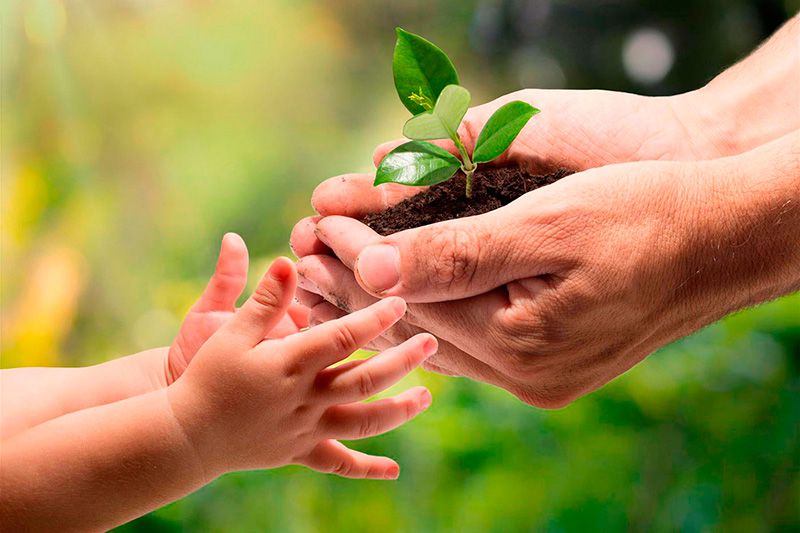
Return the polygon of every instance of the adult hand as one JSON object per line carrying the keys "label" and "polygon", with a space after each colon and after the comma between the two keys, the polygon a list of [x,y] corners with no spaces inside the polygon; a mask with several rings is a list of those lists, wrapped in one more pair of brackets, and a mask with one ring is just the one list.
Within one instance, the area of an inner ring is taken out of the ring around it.
{"label": "adult hand", "polygon": [[[560,407],[622,373],[657,348],[703,326],[732,311],[797,289],[800,284],[800,164],[800,134],[795,133],[741,156],[697,163],[649,162],[612,165],[575,174],[486,215],[440,223],[382,238],[352,218],[333,216],[303,221],[293,233],[293,247],[302,256],[298,264],[313,319],[324,321],[365,306],[378,297],[400,295],[411,303],[405,321],[386,333],[381,342],[392,345],[423,329],[440,338],[439,353],[431,359],[428,368],[492,383],[506,389],[527,403],[544,407]],[[391,198],[378,188],[361,190],[360,205],[377,206]],[[321,196],[332,210],[352,214],[344,204],[334,208],[336,194]]]}
{"label": "adult hand", "polygon": [[[800,15],[796,15],[747,58],[726,70],[704,87],[684,94],[666,97],[650,97],[600,90],[522,90],[469,110],[458,132],[468,150],[472,151],[479,132],[493,112],[509,100],[523,100],[543,110],[522,131],[508,151],[494,163],[501,165],[512,164],[536,171],[560,167],[579,171],[608,164],[650,160],[690,161],[711,159],[743,153],[780,138],[800,128],[800,108],[797,104],[800,82],[797,72],[800,67]],[[329,179],[314,192],[313,204],[319,214],[360,217],[371,212],[379,211],[419,191],[412,187],[385,185],[372,193],[373,175],[352,174]],[[294,239],[297,253],[303,254],[326,249],[319,242]],[[380,145],[374,155],[376,165],[388,151],[403,140]],[[451,142],[441,142],[443,146],[456,153]]]}
{"label": "adult hand", "polygon": [[[472,152],[480,130],[494,111],[512,99],[526,101],[542,110],[521,132],[509,149],[490,164],[499,166],[516,165],[532,172],[542,172],[561,167],[577,171],[609,164],[641,160],[690,160],[709,159],[720,156],[725,148],[721,143],[701,132],[704,126],[694,110],[705,105],[705,94],[695,92],[673,97],[647,97],[626,93],[597,90],[548,90],[526,89],[506,95],[486,104],[469,109],[459,129],[459,134],[468,150]],[[409,196],[420,192],[420,188],[389,184],[377,188],[377,195],[372,192],[374,175],[364,173],[338,176],[323,182],[314,193],[312,204],[319,214],[359,217],[382,210]],[[406,140],[396,140],[379,145],[373,157],[376,167],[387,152]],[[432,141],[456,154],[458,153],[451,141]],[[293,241],[300,253],[311,251],[311,244]]]}

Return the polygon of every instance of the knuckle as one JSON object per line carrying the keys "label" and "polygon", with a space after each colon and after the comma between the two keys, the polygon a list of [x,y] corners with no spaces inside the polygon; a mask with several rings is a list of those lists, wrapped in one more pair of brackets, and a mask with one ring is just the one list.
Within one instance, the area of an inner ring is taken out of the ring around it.
{"label": "knuckle", "polygon": [[535,369],[541,358],[542,342],[538,335],[539,325],[534,326],[532,318],[526,314],[515,312],[495,323],[489,332],[500,351],[507,355],[503,360],[503,370],[513,377],[520,379],[528,377]]}
{"label": "knuckle", "polygon": [[391,312],[385,309],[381,312],[376,315],[378,326],[377,330],[384,332],[390,328],[395,324],[397,320],[395,315]]}
{"label": "knuckle", "polygon": [[401,372],[405,375],[409,374],[415,369],[417,365],[416,363],[416,359],[413,353],[411,353],[406,355],[403,359],[401,368]]}
{"label": "knuckle", "polygon": [[323,415],[318,420],[314,427],[310,430],[309,434],[314,438],[323,439],[334,433],[337,428],[341,425],[341,417],[335,406],[327,408]]}
{"label": "knuckle", "polygon": [[537,303],[531,301],[513,305],[506,312],[491,323],[487,331],[493,337],[494,343],[508,354],[506,361],[506,370],[516,378],[528,377],[540,373],[541,369],[553,356],[571,352],[576,346],[577,339],[576,324],[581,311],[568,312],[567,308],[550,298],[541,298]]}
{"label": "knuckle", "polygon": [[352,464],[346,461],[342,460],[343,461],[338,461],[332,464],[329,470],[331,474],[332,473],[341,476],[347,476],[351,474],[353,470]]}
{"label": "knuckle", "polygon": [[482,239],[473,231],[452,230],[434,227],[426,230],[427,234],[419,241],[425,243],[425,253],[420,253],[419,257],[427,257],[431,268],[428,271],[429,282],[436,285],[457,285],[470,284],[476,273]]}
{"label": "knuckle", "polygon": [[219,291],[225,291],[237,287],[240,283],[242,278],[241,275],[232,273],[230,272],[218,271],[214,273],[212,280],[212,287]]}
{"label": "knuckle", "polygon": [[354,334],[350,327],[346,324],[342,324],[335,328],[332,337],[332,341],[336,349],[341,353],[350,352],[354,351],[358,348],[358,344]]}
{"label": "knuckle", "polygon": [[409,420],[413,418],[417,414],[418,410],[417,405],[412,402],[405,402],[404,411],[405,409],[405,416],[404,420]]}
{"label": "knuckle", "polygon": [[378,423],[375,417],[371,416],[365,416],[360,420],[359,424],[358,435],[362,438],[370,437],[379,433],[379,428]]}
{"label": "knuckle", "polygon": [[271,287],[264,283],[260,283],[252,295],[253,301],[261,307],[268,309],[273,309],[280,306],[280,296],[273,291]]}
{"label": "knuckle", "polygon": [[373,395],[376,387],[374,378],[369,371],[362,371],[358,376],[356,386],[359,393],[362,397],[368,397]]}
{"label": "knuckle", "polygon": [[568,199],[556,199],[532,212],[520,213],[519,227],[530,228],[530,238],[516,244],[522,248],[521,253],[555,258],[566,267],[575,263],[587,246],[591,245],[588,225],[594,219],[591,212],[580,202],[572,197]]}

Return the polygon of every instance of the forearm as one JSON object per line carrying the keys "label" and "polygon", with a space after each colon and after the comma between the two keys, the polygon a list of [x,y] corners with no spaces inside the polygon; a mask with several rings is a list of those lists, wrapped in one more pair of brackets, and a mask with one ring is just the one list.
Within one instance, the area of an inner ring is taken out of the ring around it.
{"label": "forearm", "polygon": [[800,130],[739,156],[698,163],[692,179],[696,182],[695,213],[687,229],[681,262],[684,269],[682,292],[696,295],[716,317],[790,293],[800,289],[800,171]]}
{"label": "forearm", "polygon": [[89,367],[77,368],[24,368],[0,370],[0,401],[2,405],[0,431],[0,438],[5,439],[43,422],[78,410],[114,402],[161,388],[166,386],[164,365],[166,364],[167,348],[157,348]]}
{"label": "forearm", "polygon": [[709,158],[733,155],[745,152],[779,138],[800,127],[800,15],[796,15],[751,55],[722,73],[701,89],[674,98],[676,112],[698,144],[704,146]]}
{"label": "forearm", "polygon": [[0,454],[0,517],[4,529],[11,531],[52,529],[57,523],[59,530],[104,530],[132,519],[188,494],[211,480],[172,413],[165,388],[157,391],[102,406],[81,410],[43,423],[3,442]]}

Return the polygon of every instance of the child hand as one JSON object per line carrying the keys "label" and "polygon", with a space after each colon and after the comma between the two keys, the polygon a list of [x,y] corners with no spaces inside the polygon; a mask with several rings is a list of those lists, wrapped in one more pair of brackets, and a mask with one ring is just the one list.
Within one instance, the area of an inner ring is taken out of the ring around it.
{"label": "child hand", "polygon": [[[237,300],[246,286],[248,270],[248,253],[246,245],[240,236],[234,233],[227,233],[223,238],[215,271],[203,293],[185,317],[178,334],[169,349],[166,366],[166,385],[171,384],[181,375],[202,345],[228,320],[235,314]],[[286,314],[267,336],[273,338],[279,338],[296,332],[308,326],[308,310],[303,306],[293,303]]]}
{"label": "child hand", "polygon": [[331,367],[388,329],[404,315],[406,307],[402,298],[388,298],[350,315],[280,339],[265,339],[266,334],[284,318],[292,302],[297,280],[294,264],[285,257],[273,263],[255,291],[239,311],[203,344],[184,374],[168,391],[171,407],[208,475],[218,475],[228,471],[276,467],[289,464],[302,464],[316,470],[356,478],[395,479],[399,474],[399,465],[389,458],[371,456],[349,449],[334,439],[359,439],[384,433],[410,420],[430,404],[430,393],[423,387],[415,387],[391,398],[365,403],[360,402],[394,384],[436,351],[438,341],[430,334],[422,334],[369,359],[354,361]]}

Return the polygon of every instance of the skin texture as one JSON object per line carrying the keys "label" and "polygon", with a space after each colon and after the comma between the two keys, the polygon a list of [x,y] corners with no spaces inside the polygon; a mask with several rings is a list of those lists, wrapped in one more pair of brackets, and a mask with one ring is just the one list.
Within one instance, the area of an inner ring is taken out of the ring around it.
{"label": "skin texture", "polygon": [[[425,366],[446,374],[464,376],[503,387],[530,405],[558,408],[613,379],[656,349],[731,312],[796,290],[800,284],[798,131],[800,127],[799,26],[797,16],[755,53],[698,91],[668,98],[651,98],[601,91],[520,91],[469,111],[460,131],[469,149],[492,111],[510,99],[523,99],[543,109],[526,127],[499,164],[516,164],[535,171],[564,165],[582,171],[548,187],[534,191],[503,208],[481,216],[444,222],[382,238],[354,219],[391,206],[419,189],[390,184],[372,187],[372,174],[351,174],[330,179],[318,186],[311,201],[320,215],[298,222],[290,242],[299,259],[301,301],[312,308],[311,322],[329,320],[388,296],[402,296],[410,303],[407,317],[374,344],[387,347],[423,330],[440,338],[440,350]],[[399,141],[377,148],[376,163]]]}
{"label": "skin texture", "polygon": [[[415,387],[390,398],[367,403],[360,402],[393,385],[436,351],[437,342],[430,334],[421,334],[374,357],[334,366],[397,322],[407,309],[401,298],[388,298],[362,311],[312,329],[270,339],[268,335],[287,323],[298,278],[293,262],[283,257],[275,261],[245,304],[213,329],[192,313],[203,315],[210,306],[215,314],[228,312],[244,284],[227,275],[226,265],[242,264],[238,237],[226,237],[215,277],[184,323],[180,339],[205,339],[194,354],[188,341],[175,352],[188,356],[187,366],[174,383],[114,401],[102,402],[57,416],[3,438],[0,450],[0,523],[9,530],[41,530],[58,523],[60,531],[105,530],[182,497],[226,472],[298,464],[323,472],[354,478],[395,479],[399,474],[399,465],[389,458],[369,456],[349,449],[335,439],[359,439],[387,432],[417,415],[431,404],[430,393],[423,387]],[[161,377],[167,380],[165,356],[169,350],[161,350]],[[204,323],[198,332],[190,329]]]}

